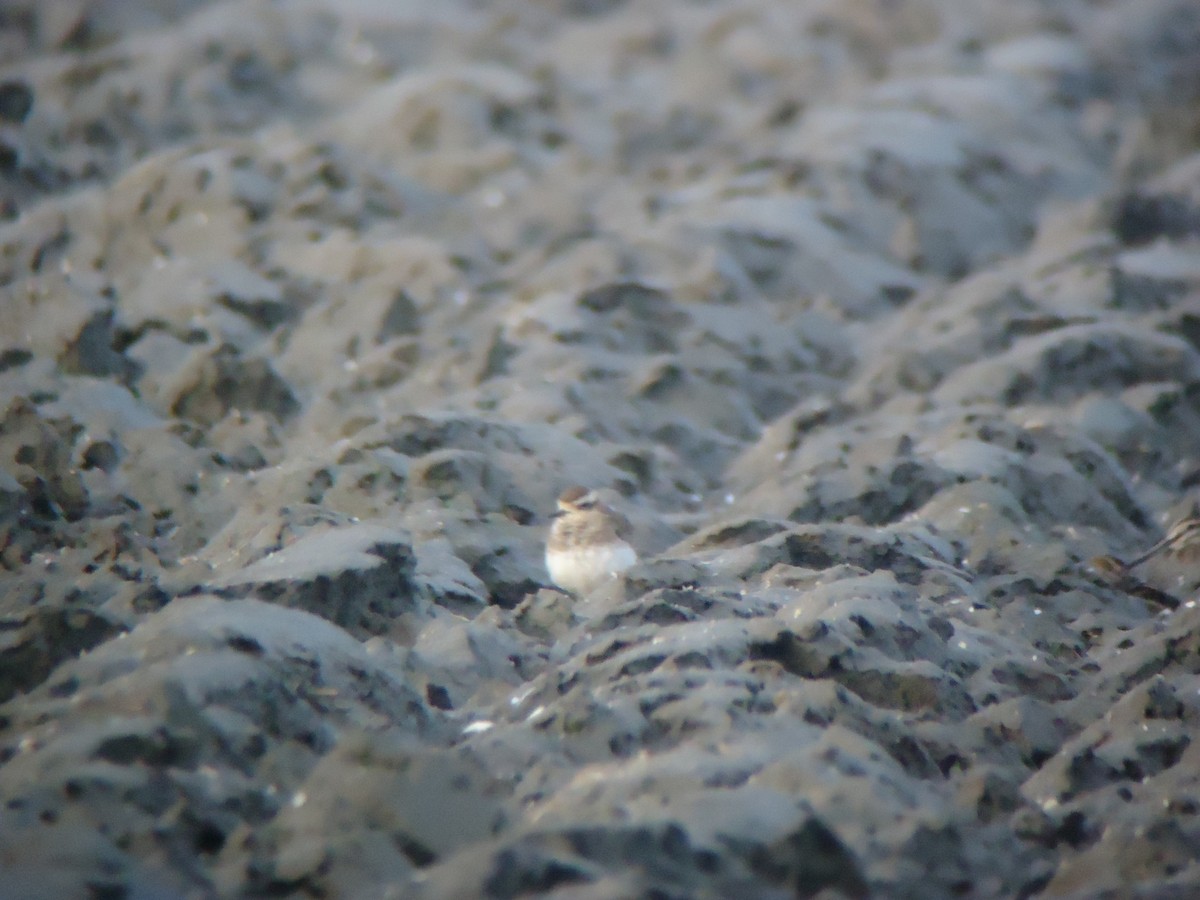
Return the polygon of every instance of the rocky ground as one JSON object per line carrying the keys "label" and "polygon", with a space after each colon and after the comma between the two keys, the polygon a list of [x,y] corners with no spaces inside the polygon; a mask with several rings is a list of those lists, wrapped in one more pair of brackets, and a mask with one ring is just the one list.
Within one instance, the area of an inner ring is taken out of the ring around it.
{"label": "rocky ground", "polygon": [[[1194,507],[1200,460],[1200,7],[1190,0],[810,0],[447,2],[8,0],[0,9],[0,868],[6,897],[689,898],[1184,898],[1200,896],[1200,568],[1161,558],[1123,579],[1088,561],[1105,553],[1129,559]],[[594,595],[573,600],[548,586],[540,549],[555,494],[573,483],[617,488],[635,517],[664,516],[679,540]]]}

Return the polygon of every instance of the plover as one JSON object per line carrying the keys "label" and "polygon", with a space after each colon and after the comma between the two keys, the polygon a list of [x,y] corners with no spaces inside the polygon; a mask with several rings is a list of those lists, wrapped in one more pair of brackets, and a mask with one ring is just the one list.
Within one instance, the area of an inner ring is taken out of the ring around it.
{"label": "plover", "polygon": [[1179,560],[1189,562],[1200,559],[1200,517],[1192,516],[1180,520],[1169,528],[1164,538],[1126,565],[1130,570],[1162,552]]}
{"label": "plover", "polygon": [[1103,579],[1109,585],[1128,594],[1138,597],[1163,609],[1176,609],[1181,604],[1178,598],[1143,582],[1132,573],[1129,566],[1114,556],[1105,555],[1092,558],[1089,563],[1092,571]]}
{"label": "plover", "polygon": [[630,520],[601,499],[599,492],[577,486],[565,489],[558,497],[555,519],[548,536],[545,557],[546,567],[554,584],[572,594],[583,595],[628,569],[638,560],[637,553],[628,541],[631,529]]}

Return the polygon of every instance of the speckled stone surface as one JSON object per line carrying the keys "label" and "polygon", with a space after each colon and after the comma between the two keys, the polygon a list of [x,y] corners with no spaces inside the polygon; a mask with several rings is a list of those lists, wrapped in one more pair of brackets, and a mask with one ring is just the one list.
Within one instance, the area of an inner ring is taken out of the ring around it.
{"label": "speckled stone surface", "polygon": [[[12,897],[697,898],[1185,898],[1200,895],[1200,568],[1163,557],[1120,579],[1091,560],[1135,557],[1200,498],[1200,11],[1188,0],[1081,2],[685,0],[148,2],[11,0],[0,13],[0,883]],[[644,556],[624,577],[576,599],[550,587],[541,548],[555,496],[571,483],[613,489]]]}

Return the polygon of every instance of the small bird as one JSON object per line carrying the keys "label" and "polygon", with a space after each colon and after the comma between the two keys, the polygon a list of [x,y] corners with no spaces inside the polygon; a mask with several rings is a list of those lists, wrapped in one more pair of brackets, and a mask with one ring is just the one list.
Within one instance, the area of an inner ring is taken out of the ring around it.
{"label": "small bird", "polygon": [[563,491],[557,499],[557,508],[547,541],[545,559],[547,569],[553,583],[564,590],[577,595],[584,595],[634,565],[638,558],[636,551],[628,541],[632,528],[630,521],[602,499],[599,492],[574,485]]}
{"label": "small bird", "polygon": [[1105,583],[1119,590],[1142,599],[1163,609],[1177,609],[1180,604],[1179,599],[1169,594],[1143,582],[1131,572],[1129,565],[1112,556],[1096,556],[1090,560],[1090,567],[1093,573],[1100,576]]}
{"label": "small bird", "polygon": [[1135,559],[1125,565],[1130,570],[1162,552],[1181,561],[1189,562],[1200,560],[1200,516],[1192,516],[1180,520],[1171,526],[1163,538]]}

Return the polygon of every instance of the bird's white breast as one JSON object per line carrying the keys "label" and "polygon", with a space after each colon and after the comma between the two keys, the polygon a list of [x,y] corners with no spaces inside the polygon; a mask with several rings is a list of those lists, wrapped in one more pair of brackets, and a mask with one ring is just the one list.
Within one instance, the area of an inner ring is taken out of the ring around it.
{"label": "bird's white breast", "polygon": [[630,568],[637,560],[636,553],[629,544],[623,541],[600,544],[579,545],[563,550],[546,551],[546,566],[552,580],[558,586],[573,593],[585,594],[605,581]]}

